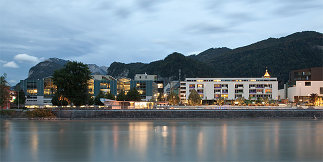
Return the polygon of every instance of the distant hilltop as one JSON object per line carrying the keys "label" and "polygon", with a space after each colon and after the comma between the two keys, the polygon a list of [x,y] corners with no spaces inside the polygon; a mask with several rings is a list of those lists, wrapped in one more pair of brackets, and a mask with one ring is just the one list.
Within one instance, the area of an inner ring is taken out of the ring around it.
{"label": "distant hilltop", "polygon": [[[271,38],[254,43],[250,45],[233,49],[224,47],[220,48],[210,48],[196,55],[184,56],[183,54],[175,52],[167,56],[165,59],[148,63],[131,63],[127,64],[118,62],[114,62],[108,67],[102,66],[98,66],[94,64],[87,64],[93,74],[111,75],[116,78],[124,77],[133,78],[135,74],[145,73],[158,75],[159,80],[163,80],[167,82],[171,80],[179,80],[179,69],[181,69],[181,79],[188,77],[257,77],[262,76],[266,66],[273,77],[277,77],[280,82],[280,86],[288,80],[288,75],[291,70],[323,66],[323,34],[318,32],[309,31],[295,33],[282,38]],[[51,76],[55,70],[62,68],[68,61],[56,58],[51,58],[38,64],[30,69],[28,78],[41,78]]]}

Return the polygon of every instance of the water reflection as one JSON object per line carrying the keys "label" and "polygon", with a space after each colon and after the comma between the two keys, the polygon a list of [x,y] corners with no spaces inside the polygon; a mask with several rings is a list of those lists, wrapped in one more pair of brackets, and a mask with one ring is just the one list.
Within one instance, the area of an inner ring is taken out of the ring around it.
{"label": "water reflection", "polygon": [[198,121],[194,120],[174,121],[30,121],[0,120],[1,131],[0,142],[1,157],[0,161],[112,161],[150,161],[154,160],[165,161],[169,160],[176,161],[212,161],[216,160],[249,161],[267,160],[265,161],[287,160],[291,161],[298,160],[303,161],[314,160],[318,161],[323,159],[322,150],[323,142],[322,138],[323,130],[323,121],[317,120],[305,120],[301,121],[293,120],[220,120]]}

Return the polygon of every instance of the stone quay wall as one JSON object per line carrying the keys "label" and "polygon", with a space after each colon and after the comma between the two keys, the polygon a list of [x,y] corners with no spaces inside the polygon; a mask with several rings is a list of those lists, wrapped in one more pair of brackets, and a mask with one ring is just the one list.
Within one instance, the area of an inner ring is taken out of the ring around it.
{"label": "stone quay wall", "polygon": [[169,119],[176,118],[183,119],[187,118],[194,119],[201,119],[206,118],[210,119],[229,118],[290,118],[319,119],[323,119],[323,110],[286,110],[261,110],[256,110],[53,110],[53,112],[57,118],[66,119]]}

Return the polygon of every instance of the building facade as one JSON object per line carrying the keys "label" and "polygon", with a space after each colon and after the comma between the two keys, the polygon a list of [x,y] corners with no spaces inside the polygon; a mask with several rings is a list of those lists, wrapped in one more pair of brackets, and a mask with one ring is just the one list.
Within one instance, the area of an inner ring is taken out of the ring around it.
{"label": "building facade", "polygon": [[[152,80],[146,80],[155,78],[155,75],[140,74],[144,78],[136,77],[140,80],[132,80],[128,78],[122,78],[116,79],[108,75],[92,75],[92,79],[88,80],[88,93],[93,97],[97,96],[101,91],[103,94],[110,93],[116,97],[121,91],[124,91],[126,95],[128,91],[133,88],[136,88],[140,94],[143,101],[149,101],[153,99],[154,95],[157,91],[158,87],[158,83],[156,83]],[[24,92],[26,96],[26,102],[25,104],[27,107],[35,105],[38,106],[48,106],[52,105],[51,100],[55,93],[57,88],[53,82],[52,77],[48,77],[41,79],[28,79],[20,81],[20,87]]]}
{"label": "building facade", "polygon": [[251,100],[256,100],[261,97],[264,98],[268,98],[272,100],[278,100],[278,83],[277,78],[266,78],[187,78],[180,83],[180,98],[183,103],[187,103],[188,98],[191,90],[195,89],[200,96],[202,100],[215,100],[219,98],[223,98],[227,100],[234,100],[238,98],[250,99]]}
{"label": "building facade", "polygon": [[288,92],[287,99],[291,102],[309,102],[311,94],[317,94],[321,99],[323,96],[323,81],[296,81],[296,82],[295,86],[291,87],[288,88]]}
{"label": "building facade", "polygon": [[323,67],[313,67],[311,68],[295,70],[291,71],[289,74],[289,85],[295,85],[296,81],[323,81]]}

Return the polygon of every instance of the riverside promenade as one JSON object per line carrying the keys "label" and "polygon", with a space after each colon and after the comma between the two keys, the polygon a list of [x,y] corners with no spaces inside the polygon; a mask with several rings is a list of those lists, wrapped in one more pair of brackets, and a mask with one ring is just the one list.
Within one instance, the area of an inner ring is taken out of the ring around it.
{"label": "riverside promenade", "polygon": [[[109,109],[102,107],[95,108],[91,107],[75,108],[58,108],[44,109],[50,112],[55,119],[71,120],[86,119],[90,120],[93,119],[125,119],[138,120],[171,119],[220,119],[253,118],[264,118],[268,119],[283,118],[310,119],[323,119],[323,107],[312,107],[308,108],[294,107],[251,107],[245,106],[247,107],[229,106],[231,107],[223,106],[202,106],[200,107],[167,107],[163,109],[159,108],[153,109]],[[5,119],[31,119],[28,117],[28,113],[39,109],[33,109],[23,110],[19,110],[4,110],[0,116],[0,118]]]}
{"label": "riverside promenade", "polygon": [[91,110],[53,110],[53,112],[57,118],[66,119],[186,119],[210,119],[233,118],[289,118],[312,119],[323,119],[323,109],[172,109],[160,110],[156,109],[142,110],[138,109],[124,110]]}

